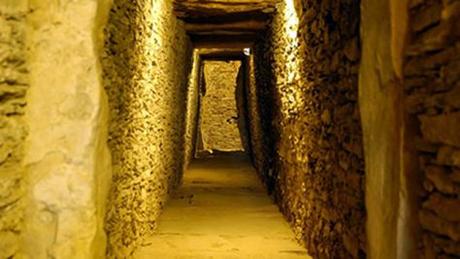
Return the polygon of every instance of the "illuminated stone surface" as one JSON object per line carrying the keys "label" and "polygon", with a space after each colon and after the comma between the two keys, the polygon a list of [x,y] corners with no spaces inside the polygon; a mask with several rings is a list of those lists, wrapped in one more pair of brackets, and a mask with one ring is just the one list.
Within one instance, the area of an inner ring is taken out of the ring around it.
{"label": "illuminated stone surface", "polygon": [[37,1],[28,1],[30,9],[34,10],[28,17],[27,45],[30,76],[30,88],[27,94],[26,120],[29,132],[26,142],[26,155],[24,162],[27,172],[27,188],[22,249],[24,258],[103,258],[105,254],[105,233],[103,228],[108,186],[110,182],[110,158],[107,145],[107,102],[103,88],[99,58],[103,35],[102,31],[108,11],[107,2],[90,0],[72,1]]}
{"label": "illuminated stone surface", "polygon": [[183,28],[183,24],[172,15],[172,1],[153,0],[138,2],[116,0],[114,4],[106,31],[107,37],[104,59],[105,83],[110,105],[110,133],[109,144],[113,159],[113,181],[108,210],[106,230],[109,238],[109,256],[119,258],[130,255],[141,243],[144,237],[150,235],[155,227],[157,218],[160,214],[170,191],[179,183],[184,164],[184,141],[188,75],[191,69],[191,53],[190,44]]}
{"label": "illuminated stone surface", "polygon": [[25,53],[25,19],[27,10],[26,1],[12,1],[0,1],[0,258],[8,258],[17,253],[19,241],[19,235],[21,231],[22,211],[23,184],[24,170],[21,164],[24,153],[23,143],[26,135],[26,125],[24,120],[25,104],[25,94],[29,87],[27,65]]}
{"label": "illuminated stone surface", "polygon": [[205,94],[202,93],[201,122],[200,127],[204,150],[231,151],[238,151],[243,150],[242,142],[238,126],[238,112],[236,98],[237,75],[241,64],[237,61],[224,62],[222,61],[204,61],[204,68]]}
{"label": "illuminated stone surface", "polygon": [[303,247],[295,241],[294,235],[275,204],[269,198],[247,158],[241,155],[232,155],[223,157],[211,158],[194,161],[189,170],[185,173],[183,186],[176,192],[159,219],[158,228],[154,235],[145,241],[147,245],[139,250],[134,257],[139,259],[160,258],[268,258],[310,258]]}
{"label": "illuminated stone surface", "polygon": [[364,199],[364,167],[359,110],[357,103],[357,76],[359,65],[359,1],[288,1],[277,6],[277,14],[272,21],[270,34],[257,42],[268,39],[266,47],[258,46],[255,51],[256,57],[259,85],[267,98],[265,106],[271,106],[263,110],[264,128],[271,130],[276,152],[267,154],[269,158],[273,157],[273,170],[262,172],[270,188],[274,188],[274,193],[284,213],[293,225],[298,238],[304,240],[309,251],[313,256],[330,258],[357,258],[365,254],[366,246],[364,227],[365,220]]}

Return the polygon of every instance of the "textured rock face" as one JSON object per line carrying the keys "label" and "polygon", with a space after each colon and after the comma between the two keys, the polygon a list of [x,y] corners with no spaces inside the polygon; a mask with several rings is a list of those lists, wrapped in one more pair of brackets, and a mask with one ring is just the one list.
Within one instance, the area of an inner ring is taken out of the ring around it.
{"label": "textured rock face", "polygon": [[242,141],[238,125],[238,121],[239,115],[237,106],[236,95],[237,77],[241,62],[237,61],[226,62],[220,61],[204,61],[205,91],[202,96],[201,119],[200,127],[204,150],[233,151],[239,151],[243,150]]}
{"label": "textured rock face", "polygon": [[268,175],[270,162],[268,160],[271,156],[269,155],[270,143],[270,129],[264,129],[263,118],[267,118],[271,115],[268,112],[262,113],[263,109],[267,109],[267,106],[264,107],[264,100],[268,103],[268,96],[263,93],[266,88],[262,81],[259,85],[256,77],[260,78],[263,75],[256,76],[256,71],[255,56],[251,55],[247,60],[245,71],[246,73],[247,87],[246,85],[247,106],[248,126],[250,138],[251,156],[253,163],[262,181],[264,181],[267,188],[271,185],[266,181],[271,177]]}
{"label": "textured rock face", "polygon": [[179,183],[184,161],[184,140],[188,74],[191,67],[191,56],[190,45],[182,24],[172,15],[172,1],[152,0],[136,2],[116,0],[112,9],[106,32],[107,37],[104,61],[106,88],[109,96],[110,112],[110,135],[109,144],[113,158],[113,187],[111,193],[106,229],[109,236],[109,253],[111,257],[122,258],[130,255],[146,236],[151,235],[157,219],[172,187]]}
{"label": "textured rock face", "polygon": [[460,1],[425,1],[412,1],[409,11],[411,39],[406,50],[404,71],[405,81],[404,86],[406,110],[413,119],[417,132],[415,144],[418,155],[419,167],[417,172],[423,181],[423,189],[421,193],[422,204],[419,213],[419,218],[422,230],[422,235],[419,246],[419,258],[456,258],[460,256],[460,210],[460,181],[459,177],[460,159],[460,28]]}
{"label": "textured rock face", "polygon": [[24,155],[24,147],[23,143],[27,132],[24,118],[25,102],[25,94],[29,87],[28,74],[25,51],[25,21],[27,10],[26,1],[13,1],[0,1],[0,258],[9,258],[17,253],[19,245],[19,236],[21,229],[23,206],[22,200],[24,187],[23,181],[24,171],[21,162]]}
{"label": "textured rock face", "polygon": [[33,0],[28,2],[33,11],[28,18],[27,44],[30,51],[28,56],[30,76],[30,88],[27,94],[26,122],[30,131],[26,141],[26,155],[24,161],[27,171],[27,203],[24,219],[25,223],[23,242],[22,246],[25,258],[103,258],[105,253],[104,210],[110,176],[110,162],[107,144],[106,100],[103,89],[99,59],[102,42],[102,29],[108,10],[107,2],[90,0],[72,1],[51,1]]}
{"label": "textured rock face", "polygon": [[[266,49],[260,45],[256,51],[256,73],[260,86],[261,96],[273,96],[273,100],[266,99],[261,107],[264,128],[269,130],[272,125],[272,137],[276,151],[274,155],[273,171],[261,172],[266,177],[270,177],[266,181],[273,186],[277,200],[286,216],[293,225],[296,233],[306,244],[309,252],[316,257],[335,258],[360,258],[365,252],[364,167],[359,110],[357,103],[357,76],[360,56],[359,43],[359,1],[347,0],[326,1],[307,0],[303,1],[287,1],[278,5],[277,14],[274,18],[268,38],[271,45]],[[264,77],[273,79],[269,82],[264,82]],[[263,106],[272,106],[271,110]]]}

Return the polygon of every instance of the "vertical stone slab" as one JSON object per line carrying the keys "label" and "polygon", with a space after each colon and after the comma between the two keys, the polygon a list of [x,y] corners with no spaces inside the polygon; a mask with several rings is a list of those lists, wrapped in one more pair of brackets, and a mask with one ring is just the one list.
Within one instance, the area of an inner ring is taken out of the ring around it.
{"label": "vertical stone slab", "polygon": [[199,88],[201,68],[201,60],[197,49],[193,54],[193,61],[192,70],[190,74],[187,89],[187,93],[185,123],[185,138],[184,142],[185,146],[184,154],[184,172],[188,166],[193,158],[196,145],[196,139],[198,127],[198,120]]}
{"label": "vertical stone slab", "polygon": [[366,207],[368,215],[367,225],[368,245],[368,254],[370,258],[396,258],[396,222],[398,203],[397,193],[399,181],[400,130],[401,122],[400,110],[397,106],[400,102],[397,86],[393,81],[394,71],[391,61],[391,41],[390,6],[388,1],[382,1],[362,0],[362,21],[361,25],[362,51],[362,60],[360,72],[360,82],[359,87],[361,114],[363,130],[366,167]]}
{"label": "vertical stone slab", "polygon": [[248,96],[246,90],[248,87],[248,82],[247,71],[248,63],[247,59],[241,60],[241,65],[238,71],[236,82],[236,91],[235,91],[237,111],[237,123],[240,135],[240,139],[242,144],[242,149],[249,155],[251,151],[248,121]]}
{"label": "vertical stone slab", "polygon": [[28,20],[28,37],[31,87],[27,97],[26,119],[30,132],[26,144],[26,157],[24,163],[27,170],[27,208],[25,214],[25,224],[23,246],[23,253],[26,258],[103,258],[105,254],[105,237],[103,229],[104,208],[110,175],[110,160],[106,145],[107,117],[107,104],[102,85],[99,58],[101,44],[102,30],[108,7],[108,1],[85,0],[73,1],[30,0],[30,7],[32,12]]}
{"label": "vertical stone slab", "polygon": [[372,258],[407,258],[408,250],[407,236],[408,232],[407,228],[411,217],[406,186],[408,180],[403,169],[406,165],[403,140],[404,128],[403,120],[404,116],[402,97],[401,70],[402,60],[402,50],[406,31],[405,27],[407,14],[406,1],[387,1],[361,0],[361,29],[362,55],[359,82],[359,101],[363,131],[364,145],[366,181],[366,204],[367,216],[368,256]]}
{"label": "vertical stone slab", "polygon": [[202,113],[201,128],[204,145],[204,150],[213,150],[230,152],[231,151],[241,151],[244,149],[240,135],[240,131],[238,127],[238,112],[236,96],[237,82],[237,77],[239,69],[241,65],[241,61],[231,61],[227,62],[221,61],[204,61],[204,69],[206,85],[206,91],[203,95],[202,100]]}

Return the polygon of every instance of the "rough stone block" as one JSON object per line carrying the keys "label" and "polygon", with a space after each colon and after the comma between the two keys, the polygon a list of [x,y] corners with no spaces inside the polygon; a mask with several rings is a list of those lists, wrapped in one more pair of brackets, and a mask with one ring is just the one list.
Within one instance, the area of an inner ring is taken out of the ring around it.
{"label": "rough stone block", "polygon": [[460,134],[458,134],[460,131],[460,111],[455,113],[443,114],[435,116],[429,116],[423,115],[419,116],[421,123],[421,130],[424,137],[428,140],[435,143],[441,143],[460,147]]}
{"label": "rough stone block", "polygon": [[441,19],[441,15],[443,8],[442,3],[435,1],[433,3],[422,8],[414,18],[412,22],[413,23],[411,27],[417,32],[422,30],[427,27],[437,22]]}
{"label": "rough stone block", "polygon": [[452,180],[449,176],[448,169],[438,166],[430,166],[425,169],[426,176],[435,186],[439,191],[449,194],[455,194],[459,193],[460,195],[460,186],[457,186]]}
{"label": "rough stone block", "polygon": [[447,239],[440,237],[434,237],[433,244],[433,246],[437,247],[445,253],[454,257],[455,259],[455,256],[459,256],[460,254],[460,242],[452,242],[452,240]]}
{"label": "rough stone block", "polygon": [[430,196],[428,200],[423,203],[423,207],[430,210],[434,212],[440,217],[449,221],[460,222],[460,200],[447,197],[437,193],[435,193]]}
{"label": "rough stone block", "polygon": [[447,236],[456,242],[460,242],[460,224],[451,222],[448,221],[427,210],[424,209],[420,211],[420,222],[422,227],[435,233],[441,235]]}
{"label": "rough stone block", "polygon": [[443,165],[447,165],[460,166],[460,149],[455,148],[450,146],[444,146],[439,149],[436,159],[436,162]]}

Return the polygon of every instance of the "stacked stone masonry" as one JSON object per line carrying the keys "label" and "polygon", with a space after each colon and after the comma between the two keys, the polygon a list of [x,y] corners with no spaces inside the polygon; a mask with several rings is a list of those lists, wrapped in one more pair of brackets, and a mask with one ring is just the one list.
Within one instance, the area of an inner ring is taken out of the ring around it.
{"label": "stacked stone masonry", "polygon": [[418,155],[420,175],[423,182],[423,187],[421,191],[421,206],[419,212],[419,219],[422,230],[419,248],[420,258],[460,258],[460,126],[460,1],[450,0],[420,0],[411,2],[409,7],[410,21],[410,39],[405,52],[406,59],[404,69],[405,82],[404,86],[406,110],[418,130],[415,142]]}
{"label": "stacked stone masonry", "polygon": [[[260,149],[256,143],[252,143],[253,159],[255,159],[255,166],[260,177],[271,195],[275,185],[275,178],[273,174],[272,165],[275,151],[274,146],[274,131],[272,128],[272,120],[275,107],[273,107],[274,101],[274,89],[272,88],[270,79],[274,79],[270,65],[271,55],[269,43],[262,44],[268,35],[262,34],[258,40],[259,44],[254,45],[252,61],[254,74],[250,78],[249,87],[247,88],[249,92],[248,97],[248,104],[250,120],[251,142],[259,140]],[[259,117],[259,126],[262,130],[259,137],[253,135],[257,127],[255,118]],[[257,100],[257,104],[253,104],[254,96],[250,93],[255,90]]]}
{"label": "stacked stone masonry", "polygon": [[22,212],[23,181],[24,171],[21,165],[21,161],[24,155],[24,141],[27,132],[24,117],[23,118],[26,103],[25,96],[28,89],[28,72],[25,51],[25,21],[27,10],[23,0],[15,3],[1,1],[0,6],[0,258],[10,258],[18,252],[19,236],[21,232]]}
{"label": "stacked stone masonry", "polygon": [[115,0],[112,8],[108,25],[106,29],[106,45],[104,59],[106,86],[109,98],[111,120],[109,144],[112,152],[113,166],[113,181],[106,228],[109,236],[109,257],[123,258],[131,254],[141,243],[143,238],[152,234],[158,217],[167,199],[169,193],[180,181],[184,164],[184,143],[188,78],[192,65],[192,53],[190,43],[182,24],[172,13],[172,1],[155,0],[133,1]]}
{"label": "stacked stone masonry", "polygon": [[263,85],[258,85],[256,79],[255,58],[253,54],[247,59],[245,67],[247,84],[245,89],[245,93],[247,98],[247,107],[248,127],[250,139],[251,156],[254,166],[264,182],[266,178],[262,175],[268,170],[265,166],[269,163],[266,160],[269,154],[265,150],[268,146],[265,140],[270,137],[263,131],[261,104],[262,97],[258,89]]}
{"label": "stacked stone masonry", "polygon": [[237,77],[239,69],[241,65],[241,61],[204,61],[204,85],[202,93],[201,118],[201,123],[200,127],[204,150],[231,151],[240,151],[244,149],[239,128],[239,114],[237,106],[236,94],[237,86]]}
{"label": "stacked stone masonry", "polygon": [[[305,0],[280,2],[267,37],[269,46],[256,46],[256,74],[262,97],[272,95],[274,99],[261,100],[261,103],[267,102],[271,109],[262,107],[263,127],[270,130],[275,150],[274,161],[268,171],[261,172],[269,186],[273,185],[275,196],[284,213],[293,226],[297,237],[305,242],[309,253],[318,258],[361,258],[365,256],[366,244],[364,226],[366,220],[364,202],[364,168],[361,127],[357,100],[358,88],[358,72],[360,57],[359,34],[359,12],[360,4],[358,0],[338,0],[330,1]],[[272,78],[271,82],[264,82],[265,78]],[[270,155],[271,151],[265,151],[266,155]]]}

